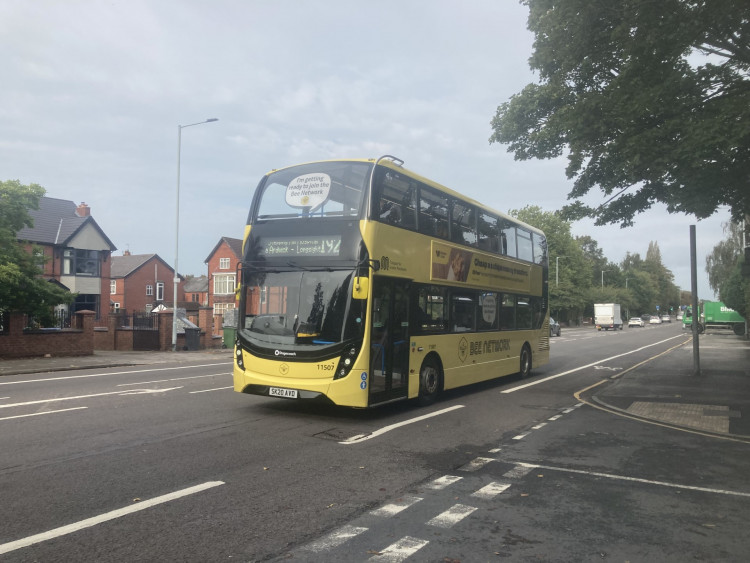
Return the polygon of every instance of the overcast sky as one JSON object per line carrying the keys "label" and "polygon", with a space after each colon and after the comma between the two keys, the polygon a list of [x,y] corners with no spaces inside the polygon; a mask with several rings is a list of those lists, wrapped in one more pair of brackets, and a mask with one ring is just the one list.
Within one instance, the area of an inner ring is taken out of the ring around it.
{"label": "overcast sky", "polygon": [[[572,184],[564,176],[565,160],[516,162],[503,145],[489,144],[490,122],[498,106],[535,79],[527,65],[533,38],[526,28],[527,10],[513,0],[381,0],[368,2],[353,0],[150,0],[2,0],[0,8],[0,179],[42,184],[48,196],[90,204],[93,216],[118,249],[114,255],[155,253],[174,265],[178,127],[216,117],[220,121],[182,129],[179,270],[182,274],[206,274],[205,259],[222,236],[241,238],[251,197],[261,176],[271,169],[306,161],[341,157],[368,158],[390,153],[404,160],[406,167],[504,212],[534,203],[551,212],[563,205]],[[689,225],[697,224],[699,297],[710,298],[704,258],[723,237],[722,224],[730,218],[727,210],[701,222],[660,208],[639,216],[633,228],[576,223],[572,233],[593,236],[608,259],[619,263],[628,251],[645,256],[650,241],[658,242],[664,262],[681,288],[690,289]],[[598,192],[588,203],[604,201]]]}

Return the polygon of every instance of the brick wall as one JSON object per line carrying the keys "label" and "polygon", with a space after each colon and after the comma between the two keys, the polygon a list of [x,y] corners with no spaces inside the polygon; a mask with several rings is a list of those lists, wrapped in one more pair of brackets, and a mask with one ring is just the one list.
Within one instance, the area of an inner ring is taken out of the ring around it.
{"label": "brick wall", "polygon": [[24,331],[24,316],[20,314],[10,314],[8,331],[0,335],[0,358],[11,358],[48,356],[77,356],[92,355],[94,351],[94,329],[95,311],[80,311],[75,314],[75,328],[62,330],[46,331]]}

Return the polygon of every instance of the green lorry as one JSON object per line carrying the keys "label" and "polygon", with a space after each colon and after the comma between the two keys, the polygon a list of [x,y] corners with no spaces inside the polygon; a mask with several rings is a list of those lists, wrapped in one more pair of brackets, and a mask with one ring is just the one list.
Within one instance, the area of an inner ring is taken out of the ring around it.
{"label": "green lorry", "polygon": [[[736,335],[744,335],[746,330],[746,321],[741,315],[721,302],[705,301],[702,304],[698,329],[701,334],[707,328],[717,328],[733,330]],[[685,311],[683,317],[683,328],[692,328],[692,311],[690,306]]]}

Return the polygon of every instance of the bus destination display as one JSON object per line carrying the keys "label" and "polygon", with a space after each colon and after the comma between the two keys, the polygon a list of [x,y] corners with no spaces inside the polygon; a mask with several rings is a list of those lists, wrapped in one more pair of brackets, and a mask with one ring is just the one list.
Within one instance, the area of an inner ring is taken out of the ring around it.
{"label": "bus destination display", "polygon": [[296,257],[305,256],[338,256],[340,252],[341,242],[341,235],[331,235],[329,236],[282,237],[266,238],[261,239],[261,244],[262,252],[266,257],[279,256],[292,256]]}

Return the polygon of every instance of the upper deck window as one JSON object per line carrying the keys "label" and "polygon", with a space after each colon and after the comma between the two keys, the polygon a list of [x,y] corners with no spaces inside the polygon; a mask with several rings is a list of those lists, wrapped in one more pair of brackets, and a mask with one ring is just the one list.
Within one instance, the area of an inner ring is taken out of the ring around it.
{"label": "upper deck window", "polygon": [[256,201],[254,206],[255,216],[251,216],[249,221],[302,217],[310,217],[360,216],[363,200],[372,164],[364,162],[321,162],[292,167],[269,174],[256,196]]}

